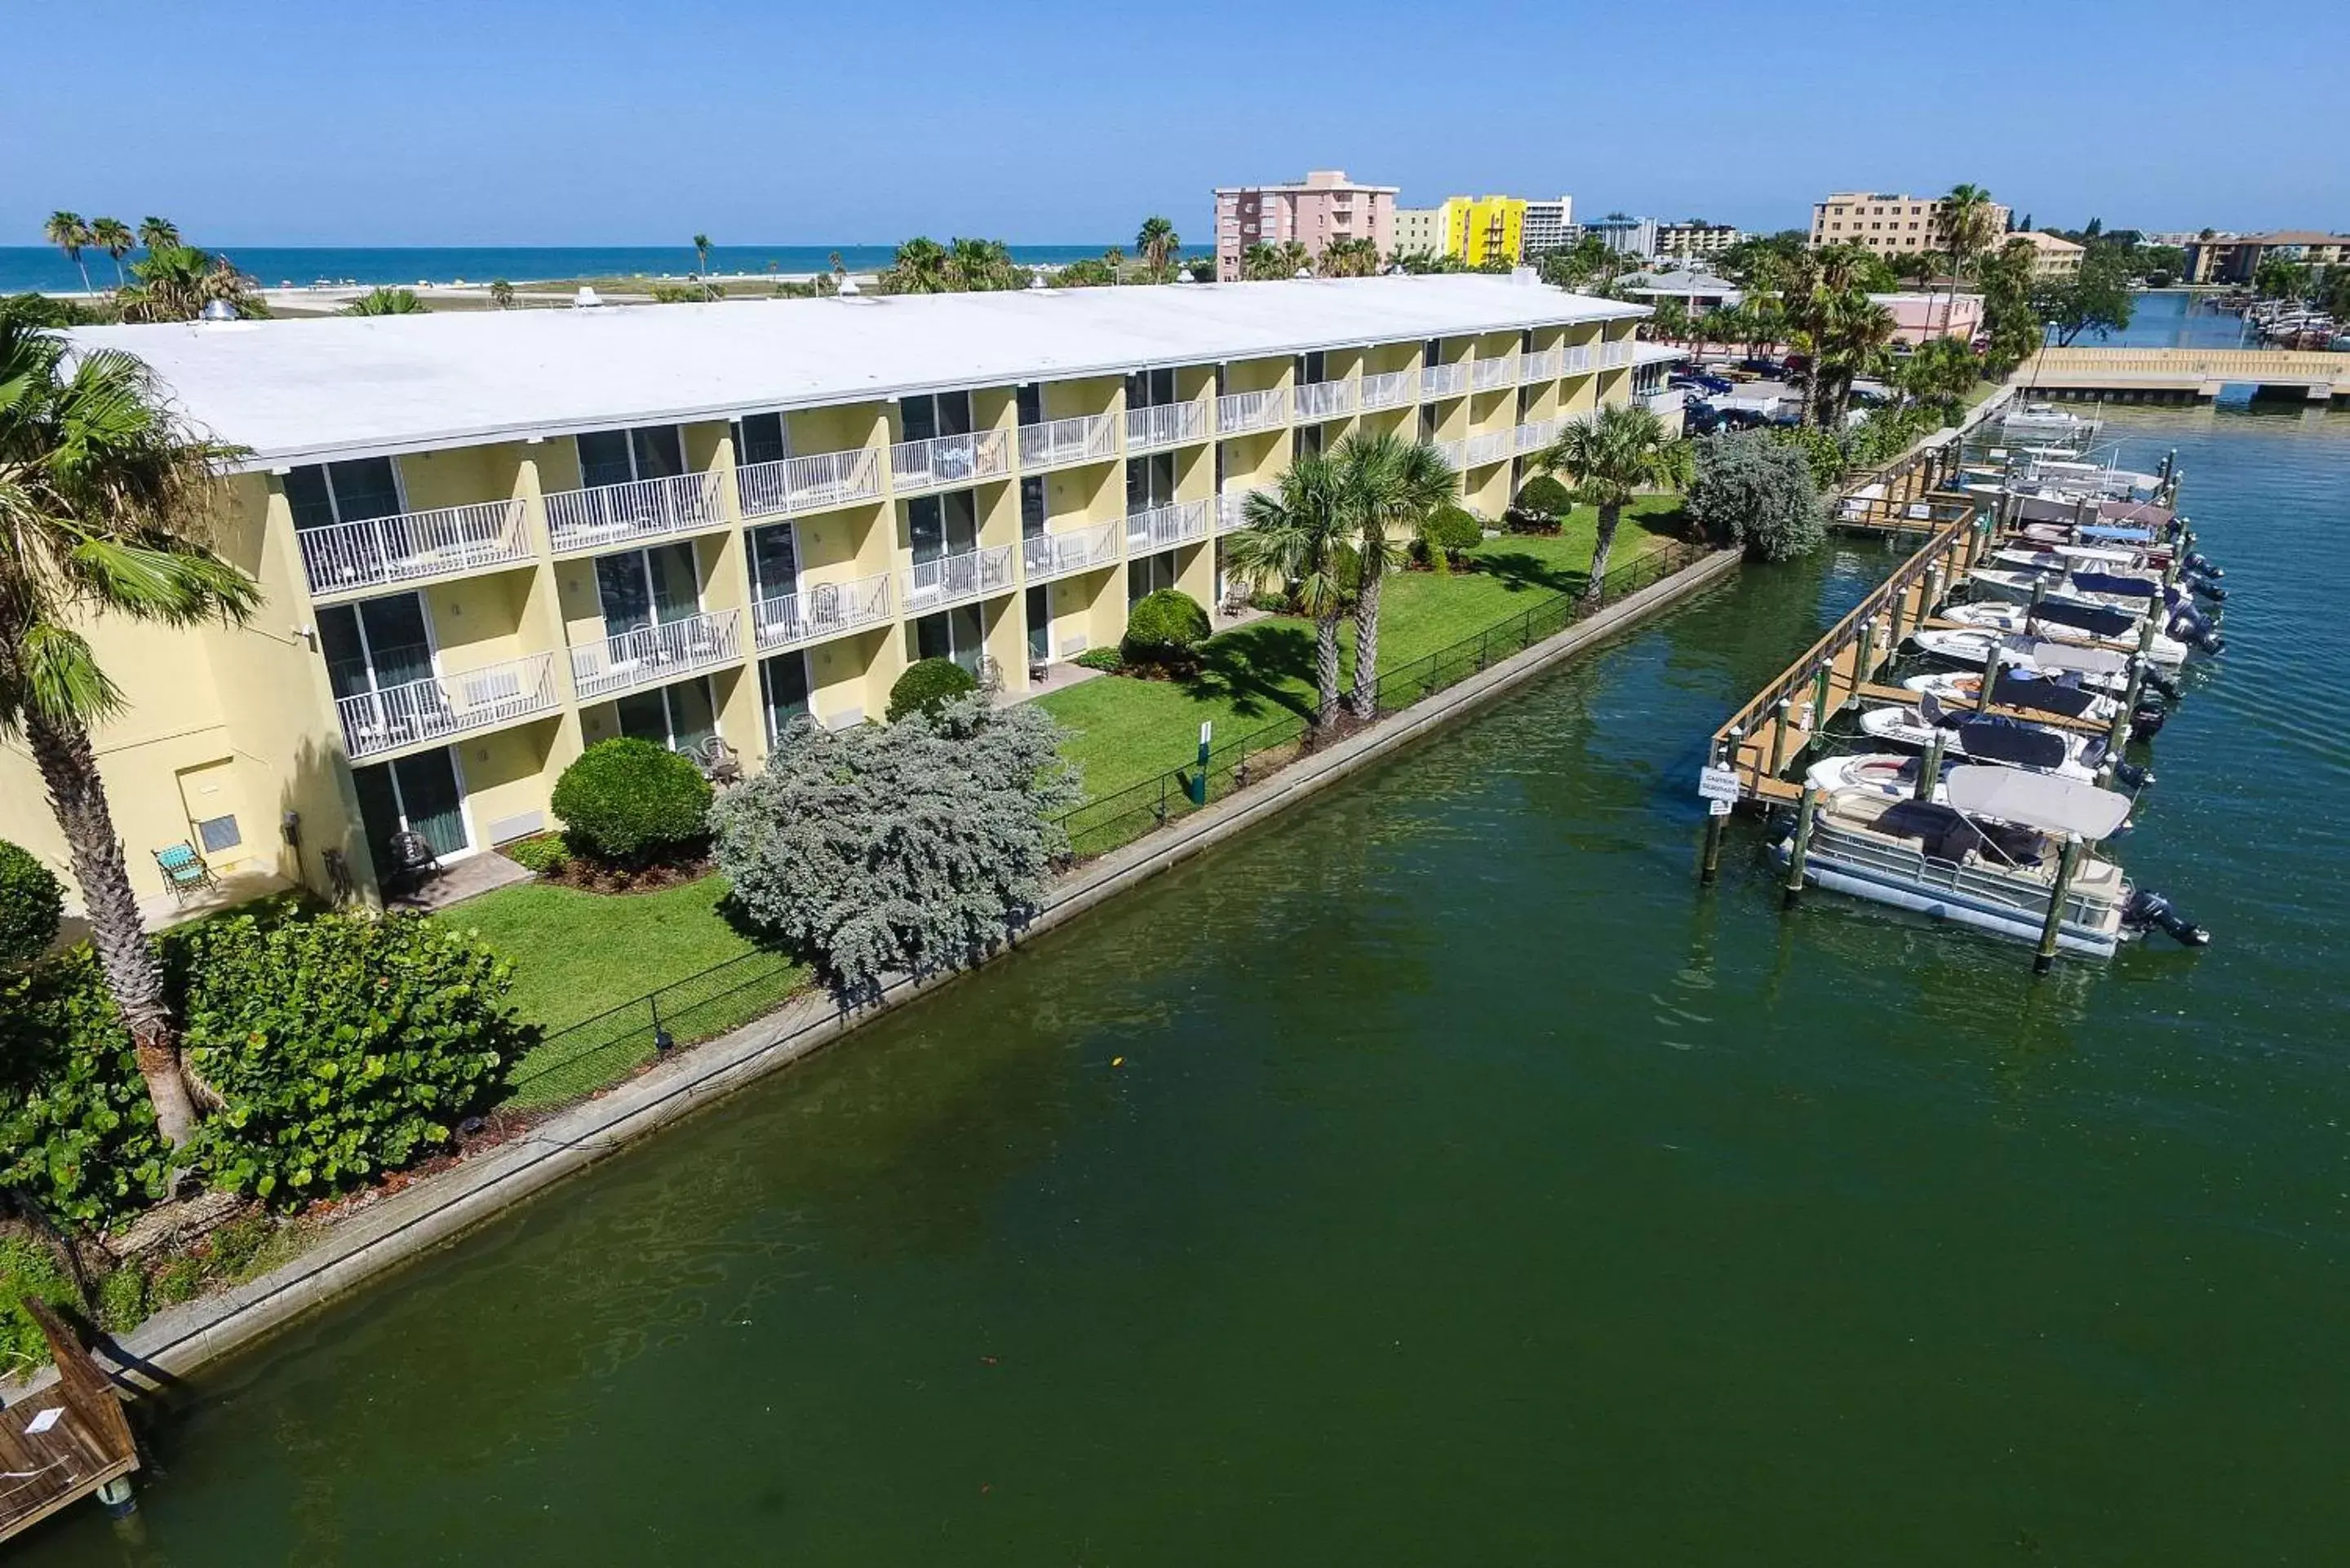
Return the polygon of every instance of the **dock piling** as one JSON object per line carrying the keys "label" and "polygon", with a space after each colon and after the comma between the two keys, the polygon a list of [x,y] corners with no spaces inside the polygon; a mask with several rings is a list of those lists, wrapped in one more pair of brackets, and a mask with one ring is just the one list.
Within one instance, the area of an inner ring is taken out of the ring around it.
{"label": "dock piling", "polygon": [[2060,930],[2071,883],[2076,872],[2082,851],[2082,841],[2077,834],[2067,834],[2060,851],[2055,881],[2034,959],[2034,973],[2045,973],[2052,970],[2058,949]]}
{"label": "dock piling", "polygon": [[1782,697],[1774,706],[1773,737],[1770,756],[1770,774],[1774,777],[1780,775],[1784,769],[1793,700]]}
{"label": "dock piling", "polygon": [[1825,660],[1816,670],[1814,680],[1814,688],[1809,734],[1814,741],[1823,733],[1829,716],[1832,683],[1832,663]]}
{"label": "dock piling", "polygon": [[1943,732],[1938,727],[1929,740],[1913,793],[1913,798],[1918,801],[1929,801],[1939,782],[1946,742]]}
{"label": "dock piling", "polygon": [[1804,789],[1791,848],[1788,874],[1783,898],[1783,908],[1793,909],[1800,901],[1808,854],[1814,824],[1819,791],[1807,786]]}

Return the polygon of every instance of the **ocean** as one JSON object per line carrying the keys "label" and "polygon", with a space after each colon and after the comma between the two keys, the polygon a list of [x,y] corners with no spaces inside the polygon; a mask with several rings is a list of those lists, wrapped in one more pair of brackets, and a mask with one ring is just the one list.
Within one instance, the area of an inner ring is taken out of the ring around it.
{"label": "ocean", "polygon": [[[580,277],[684,275],[696,271],[698,258],[689,245],[381,247],[240,246],[211,244],[266,286],[305,285],[322,280],[369,285],[539,280]],[[827,268],[834,251],[851,271],[874,271],[889,264],[894,244],[723,244],[712,247],[711,269],[717,274],[812,273]],[[0,292],[78,290],[82,286],[80,270],[54,246],[0,247]],[[1109,244],[1013,244],[1014,257],[1024,263],[1052,265],[1100,254]],[[83,253],[92,285],[107,287],[114,282],[115,263],[102,253]]]}

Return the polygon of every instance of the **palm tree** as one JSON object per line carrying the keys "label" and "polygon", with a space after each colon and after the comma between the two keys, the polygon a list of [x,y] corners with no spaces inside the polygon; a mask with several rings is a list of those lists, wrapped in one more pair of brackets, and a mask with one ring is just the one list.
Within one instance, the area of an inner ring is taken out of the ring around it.
{"label": "palm tree", "polygon": [[501,309],[512,308],[515,300],[515,290],[510,281],[503,278],[493,279],[488,289],[488,296],[494,307]]}
{"label": "palm tree", "polygon": [[119,289],[125,282],[121,258],[135,247],[136,240],[132,231],[120,220],[110,217],[101,217],[92,223],[89,230],[91,240],[96,247],[110,256],[116,267]]}
{"label": "palm tree", "polygon": [[1244,280],[1268,280],[1289,275],[1283,269],[1283,256],[1275,246],[1258,241],[1245,247],[1241,257],[1241,274]]}
{"label": "palm tree", "polygon": [[1351,518],[1344,483],[1336,466],[1326,456],[1310,454],[1297,458],[1281,476],[1274,493],[1252,492],[1243,507],[1243,527],[1227,537],[1226,569],[1258,587],[1273,580],[1288,586],[1301,610],[1315,623],[1317,707],[1312,723],[1318,732],[1335,724],[1339,709],[1340,623],[1346,602],[1345,576],[1353,560]]}
{"label": "palm tree", "polygon": [[1380,602],[1384,576],[1396,566],[1421,524],[1459,494],[1459,475],[1435,447],[1388,432],[1350,434],[1340,441],[1332,453],[1352,515],[1359,575],[1355,608],[1356,661],[1350,706],[1357,717],[1367,720],[1376,714]]}
{"label": "palm tree", "polygon": [[81,258],[82,248],[93,244],[92,230],[78,214],[61,210],[53,213],[44,225],[43,234],[47,242],[60,249],[79,270],[86,294],[93,292],[86,266]]}
{"label": "palm tree", "polygon": [[151,252],[179,245],[182,242],[180,232],[176,224],[167,219],[152,215],[141,219],[137,231],[140,246]]}
{"label": "palm tree", "polygon": [[1282,243],[1277,248],[1276,253],[1282,270],[1277,275],[1286,278],[1293,278],[1310,268],[1312,257],[1303,242],[1292,239]]}
{"label": "palm tree", "polygon": [[1829,430],[1840,429],[1855,379],[1883,370],[1898,325],[1890,311],[1856,288],[1834,296],[1823,316],[1821,328],[1812,337],[1814,398],[1818,406],[1817,425]]}
{"label": "palm tree", "polygon": [[917,236],[898,245],[891,265],[882,273],[881,283],[888,292],[900,294],[947,292],[952,287],[945,248],[925,236]]}
{"label": "palm tree", "polygon": [[1692,449],[1689,441],[1671,435],[1653,410],[1637,404],[1610,404],[1565,426],[1555,441],[1534,455],[1531,465],[1536,472],[1564,475],[1577,504],[1595,505],[1598,514],[1594,556],[1583,597],[1594,600],[1603,593],[1609,560],[1623,508],[1643,489],[1656,486],[1686,487],[1692,472]]}
{"label": "palm tree", "polygon": [[[340,313],[347,316],[377,317],[429,313],[429,306],[411,288],[379,286],[358,297],[343,307]],[[507,286],[506,294],[509,300],[512,296],[511,286]]]}
{"label": "palm tree", "polygon": [[1138,232],[1137,249],[1154,281],[1166,281],[1170,272],[1170,264],[1180,250],[1180,237],[1170,221],[1162,215],[1152,215],[1145,219]]}
{"label": "palm tree", "polygon": [[256,584],[206,546],[223,465],[244,454],[182,427],[144,363],[115,349],[82,352],[68,366],[60,338],[0,319],[0,735],[23,740],[41,774],[68,850],[106,981],[129,1032],[165,1140],[178,1146],[192,1132],[196,1116],[157,952],[144,930],[91,743],[90,728],[123,708],[122,693],[98,663],[82,630],[91,618],[113,616],[173,628],[245,620],[261,603]]}
{"label": "palm tree", "polygon": [[1331,240],[1325,247],[1317,266],[1318,275],[1326,277],[1367,277],[1376,275],[1379,269],[1380,259],[1376,241],[1367,235]]}
{"label": "palm tree", "polygon": [[1983,187],[1963,182],[1954,186],[1947,198],[1946,229],[1951,265],[1950,281],[1944,316],[1944,335],[1947,331],[1968,260],[1987,246],[1991,234],[1991,194]]}
{"label": "palm tree", "polygon": [[707,277],[712,244],[709,236],[703,233],[697,233],[692,237],[692,246],[697,255],[697,277],[701,280],[706,297],[710,289]]}
{"label": "palm tree", "polygon": [[193,321],[208,303],[223,301],[244,317],[262,317],[268,313],[253,279],[241,273],[228,259],[184,244],[166,244],[130,265],[134,283],[121,293],[124,319],[138,322]]}

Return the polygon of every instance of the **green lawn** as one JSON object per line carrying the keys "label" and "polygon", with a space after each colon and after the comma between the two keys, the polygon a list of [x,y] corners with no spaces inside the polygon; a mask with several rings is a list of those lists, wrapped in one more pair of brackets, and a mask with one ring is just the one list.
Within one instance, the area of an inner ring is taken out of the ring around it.
{"label": "green lawn", "polygon": [[[1219,745],[1284,720],[1310,715],[1313,703],[1313,634],[1310,622],[1277,616],[1220,634],[1206,644],[1200,674],[1180,683],[1108,675],[1041,698],[1036,703],[1072,732],[1064,753],[1080,768],[1089,799],[1113,794],[1186,764],[1195,757],[1199,723],[1211,721]],[[1474,551],[1480,570],[1444,576],[1417,572],[1390,577],[1382,595],[1379,664],[1382,671],[1410,663],[1502,624],[1532,606],[1585,587],[1596,534],[1596,511],[1579,507],[1555,537],[1510,535],[1486,541]],[[1622,520],[1611,565],[1627,564],[1678,535],[1680,498],[1663,494],[1637,501]],[[1344,680],[1352,680],[1352,624],[1343,628]]]}

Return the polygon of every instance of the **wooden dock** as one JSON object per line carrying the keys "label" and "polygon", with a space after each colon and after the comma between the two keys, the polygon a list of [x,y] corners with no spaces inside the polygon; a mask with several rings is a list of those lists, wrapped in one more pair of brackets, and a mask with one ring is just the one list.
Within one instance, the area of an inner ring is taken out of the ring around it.
{"label": "wooden dock", "polygon": [[48,1342],[57,1374],[57,1381],[0,1412],[0,1540],[8,1539],[77,1501],[111,1488],[140,1466],[136,1445],[123,1406],[113,1386],[79,1342],[46,1303],[27,1298],[24,1303]]}

